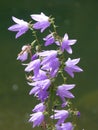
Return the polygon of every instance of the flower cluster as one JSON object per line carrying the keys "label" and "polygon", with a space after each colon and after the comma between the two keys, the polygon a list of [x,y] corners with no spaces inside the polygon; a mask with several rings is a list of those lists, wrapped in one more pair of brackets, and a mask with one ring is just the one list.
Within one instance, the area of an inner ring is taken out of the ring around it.
{"label": "flower cluster", "polygon": [[[37,21],[35,23],[29,22],[24,21],[14,17],[12,17],[13,20],[16,24],[8,28],[8,30],[17,32],[16,37],[17,38],[24,34],[25,33],[29,30],[31,30],[34,36],[33,41],[31,44],[23,45],[21,52],[18,55],[17,60],[20,60],[25,67],[25,71],[28,85],[32,87],[29,93],[31,95],[33,94],[37,99],[40,103],[36,105],[32,111],[31,118],[30,116],[29,122],[33,122],[33,127],[38,126],[42,126],[42,129],[47,130],[73,130],[75,126],[74,121],[73,122],[69,121],[72,116],[76,116],[80,115],[78,111],[72,109],[71,107],[71,103],[68,99],[74,98],[74,95],[69,91],[75,87],[75,84],[67,84],[65,74],[67,73],[70,77],[74,78],[74,74],[77,72],[81,72],[83,71],[78,65],[77,67],[78,62],[79,64],[80,58],[74,59],[68,58],[66,61],[66,53],[71,54],[73,53],[72,48],[71,46],[75,44],[77,40],[76,39],[72,39],[70,40],[67,33],[64,34],[64,37],[59,36],[56,30],[56,26],[54,22],[54,18],[49,17],[47,16],[43,13],[40,14],[32,14],[31,17],[34,21]],[[50,33],[41,40],[40,42],[37,36],[37,34],[35,30],[40,30],[42,34],[48,27],[52,26],[53,31],[48,31],[52,33]],[[41,42],[44,42],[45,47],[49,46],[53,44],[57,47],[55,50],[46,50],[42,49],[42,47]],[[55,125],[53,120],[57,120]],[[61,81],[58,81],[60,77]]]}

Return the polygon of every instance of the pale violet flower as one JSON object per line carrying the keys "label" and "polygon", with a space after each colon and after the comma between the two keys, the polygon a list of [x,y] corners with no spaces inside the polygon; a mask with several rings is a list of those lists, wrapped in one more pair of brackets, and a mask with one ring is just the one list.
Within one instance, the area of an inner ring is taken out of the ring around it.
{"label": "pale violet flower", "polygon": [[74,128],[74,127],[71,122],[65,122],[67,123],[63,123],[61,127],[62,129],[63,130],[73,130]]}
{"label": "pale violet flower", "polygon": [[74,98],[74,96],[69,90],[73,89],[75,86],[75,84],[65,84],[58,86],[57,91],[57,95],[61,98],[62,102],[63,102],[61,106],[64,107],[68,104],[67,103],[66,98]]}
{"label": "pale violet flower", "polygon": [[35,81],[37,82],[27,83],[32,86],[39,87],[39,92],[41,88],[42,91],[43,90],[47,90],[51,84],[51,83],[50,79],[44,79],[46,80]]}
{"label": "pale violet flower", "polygon": [[31,94],[29,95],[34,94],[34,96],[39,97],[37,98],[43,102],[46,98],[47,100],[49,92],[47,90],[51,84],[50,80],[48,79],[44,79],[46,80],[35,81],[37,82],[27,83],[31,86],[32,86],[34,87],[30,90],[29,94]]}
{"label": "pale violet flower", "polygon": [[51,58],[47,63],[43,64],[44,65],[40,68],[44,70],[45,70],[49,72],[50,77],[55,77],[59,69],[60,63],[58,58]]}
{"label": "pale violet flower", "polygon": [[40,69],[39,70],[38,74],[33,76],[32,79],[33,81],[44,80],[48,78],[46,71],[44,71]]}
{"label": "pale violet flower", "polygon": [[44,111],[46,107],[43,102],[38,104],[37,104],[32,111],[35,112],[44,112]]}
{"label": "pale violet flower", "polygon": [[17,24],[11,26],[11,27],[8,28],[8,30],[17,32],[16,37],[14,38],[18,38],[19,37],[28,31],[29,27],[28,29],[28,22],[25,21],[17,18],[13,16],[12,17],[13,21]]}
{"label": "pale violet flower", "polygon": [[30,115],[31,117],[29,120],[29,122],[33,122],[33,128],[36,126],[38,126],[43,122],[44,118],[44,116],[42,112],[38,112],[34,113]]}
{"label": "pale violet flower", "polygon": [[26,72],[31,72],[33,69],[34,74],[37,75],[39,71],[40,65],[40,59],[36,59],[36,60],[30,62],[25,69]]}
{"label": "pale violet flower", "polygon": [[74,98],[74,96],[69,90],[73,89],[75,86],[75,84],[65,84],[58,86],[57,93],[58,97],[59,95],[64,102],[64,98]]}
{"label": "pale violet flower", "polygon": [[53,50],[48,50],[46,51],[45,51],[38,53],[39,57],[42,59],[41,64],[41,69],[47,72],[47,74],[51,77],[55,77],[58,71],[60,64],[59,59],[57,57],[57,51]]}
{"label": "pale violet flower", "polygon": [[55,43],[55,39],[52,33],[48,35],[44,38],[43,39],[45,42],[45,46],[51,45],[51,44]]}
{"label": "pale violet flower", "polygon": [[63,38],[62,41],[61,45],[61,49],[62,51],[66,50],[69,54],[72,54],[72,50],[71,45],[74,45],[75,44],[77,40],[73,39],[74,40],[69,40],[68,38],[68,34],[66,33]]}
{"label": "pale violet flower", "polygon": [[66,65],[64,69],[73,79],[74,76],[74,72],[82,72],[83,70],[79,67],[76,65],[80,60],[80,58],[75,59],[71,60],[71,58],[67,58],[69,59],[65,62],[65,66]]}
{"label": "pale violet flower", "polygon": [[57,114],[52,115],[51,118],[54,119],[58,119],[57,125],[59,125],[63,123],[64,123],[64,122],[66,119],[67,117],[68,119],[69,113],[67,110],[55,110],[53,111]]}
{"label": "pale violet flower", "polygon": [[28,46],[26,45],[25,44],[22,48],[22,50],[18,55],[17,60],[21,60],[22,62],[26,60],[27,60],[28,56],[28,54],[27,50]]}
{"label": "pale violet flower", "polygon": [[62,125],[54,125],[56,126],[56,130],[73,130],[74,128],[74,127],[71,122],[65,122],[67,123],[62,123]]}
{"label": "pale violet flower", "polygon": [[33,23],[33,28],[36,29],[41,29],[41,32],[43,32],[46,28],[50,26],[49,17],[45,15],[45,14],[41,12],[41,14],[35,14],[31,15],[31,18],[36,21],[37,21],[34,25]]}

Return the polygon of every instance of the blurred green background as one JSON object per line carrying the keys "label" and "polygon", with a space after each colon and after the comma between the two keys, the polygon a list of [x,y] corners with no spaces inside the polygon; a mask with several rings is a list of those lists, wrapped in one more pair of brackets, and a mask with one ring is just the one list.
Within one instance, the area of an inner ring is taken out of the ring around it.
{"label": "blurred green background", "polygon": [[[27,84],[25,79],[24,68],[20,64],[20,62],[16,60],[17,55],[20,50],[22,45],[32,42],[32,38],[29,32],[16,40],[14,35],[17,33],[10,32],[6,29],[14,23],[11,18],[12,16],[29,21],[31,20],[30,15],[39,13],[43,12],[47,15],[51,15],[55,17],[56,23],[59,26],[58,31],[62,37],[66,31],[71,39],[75,38],[79,41],[73,47],[73,55],[70,57],[76,58],[80,57],[81,59],[79,64],[84,70],[84,72],[80,74],[76,74],[74,79],[70,79],[72,83],[76,83],[77,85],[73,92],[76,98],[74,100],[74,105],[79,109],[81,113],[81,117],[78,119],[77,123],[79,127],[78,130],[98,130],[98,84],[98,43],[98,0],[10,0],[6,1],[4,0],[0,0],[0,130],[32,130],[32,124],[28,123],[29,115],[35,104],[35,99],[31,96],[28,95],[31,88]],[[36,130],[40,130],[42,128],[33,128]]]}

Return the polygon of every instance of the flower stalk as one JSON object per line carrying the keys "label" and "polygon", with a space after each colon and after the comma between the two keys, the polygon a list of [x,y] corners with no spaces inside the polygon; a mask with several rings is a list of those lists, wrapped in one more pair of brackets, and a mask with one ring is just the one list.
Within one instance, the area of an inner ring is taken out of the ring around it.
{"label": "flower stalk", "polygon": [[[75,97],[71,92],[71,90],[77,85],[67,83],[67,75],[74,79],[75,73],[84,71],[77,65],[79,63],[80,59],[80,58],[75,59],[71,59],[69,56],[67,60],[66,61],[67,56],[66,54],[67,52],[70,56],[73,52],[72,48],[71,46],[75,44],[77,40],[75,39],[71,39],[70,41],[68,34],[66,33],[65,32],[64,37],[59,36],[56,29],[57,27],[55,24],[54,18],[49,17],[45,15],[45,14],[41,12],[41,14],[33,14],[31,15],[32,21],[28,22],[19,19],[15,17],[11,17],[16,24],[8,28],[8,30],[17,32],[16,37],[17,38],[18,38],[25,33],[30,29],[32,32],[33,36],[33,40],[30,45],[23,45],[21,52],[18,55],[17,60],[19,60],[24,63],[22,65],[27,66],[25,67],[26,79],[28,80],[27,84],[31,86],[32,88],[29,93],[29,95],[34,95],[36,98],[40,103],[35,106],[32,111],[32,115],[31,113],[29,121],[34,125],[31,127],[39,127],[43,130],[74,130],[76,125],[73,118],[74,117],[80,116],[80,112],[72,107],[70,100]],[[53,30],[53,31],[49,30],[49,34],[45,37],[44,38],[42,37],[43,42],[44,42],[43,46],[45,46],[47,50],[42,50],[41,45],[42,47],[41,42],[38,37],[36,31],[40,30],[41,34],[42,33],[47,29],[50,27],[51,25]],[[54,50],[48,49],[48,46],[52,45],[54,43],[56,48]],[[26,60],[28,63],[24,64]],[[29,60],[29,54],[31,58]],[[60,82],[59,78],[60,76],[61,80]],[[31,23],[34,22],[33,24]]]}

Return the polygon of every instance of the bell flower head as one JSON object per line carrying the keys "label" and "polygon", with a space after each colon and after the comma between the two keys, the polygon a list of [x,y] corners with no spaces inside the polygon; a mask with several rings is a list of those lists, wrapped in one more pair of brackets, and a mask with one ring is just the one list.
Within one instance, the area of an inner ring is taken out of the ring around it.
{"label": "bell flower head", "polygon": [[80,60],[80,58],[75,59],[71,60],[71,58],[67,58],[69,59],[65,62],[65,66],[66,65],[64,69],[73,79],[74,76],[74,72],[82,72],[83,70],[79,67],[76,65]]}
{"label": "bell flower head", "polygon": [[49,94],[49,92],[45,90],[40,90],[40,91],[37,96],[38,100],[41,100],[39,101],[43,102],[48,98]]}
{"label": "bell flower head", "polygon": [[33,70],[35,75],[37,75],[39,71],[40,65],[40,59],[36,59],[36,60],[30,62],[25,69],[26,72],[31,72]]}
{"label": "bell flower head", "polygon": [[23,62],[26,60],[27,60],[28,56],[28,51],[27,50],[28,46],[26,45],[25,44],[22,48],[22,50],[18,55],[17,60],[19,60]]}
{"label": "bell flower head", "polygon": [[38,97],[38,99],[42,101],[43,103],[45,99],[46,100],[48,98],[48,94],[47,90],[49,87],[51,83],[49,79],[44,79],[46,80],[37,81],[32,83],[28,83],[29,85],[34,86],[31,90],[29,94],[32,95],[30,94],[34,94],[34,96]]}
{"label": "bell flower head", "polygon": [[58,119],[57,125],[59,125],[63,123],[64,123],[64,122],[69,115],[68,111],[64,110],[55,110],[53,111],[57,114],[52,115],[51,118],[54,119]]}
{"label": "bell flower head", "polygon": [[74,40],[69,40],[68,38],[68,34],[66,33],[63,38],[62,41],[61,45],[61,49],[62,51],[66,50],[69,54],[72,54],[72,50],[71,45],[74,45],[75,44],[77,40],[73,39]]}
{"label": "bell flower head", "polygon": [[50,26],[49,17],[45,15],[45,14],[41,12],[41,14],[35,14],[31,15],[31,18],[36,21],[37,21],[34,25],[33,23],[33,28],[36,29],[41,29],[41,32],[43,32],[46,28]]}
{"label": "bell flower head", "polygon": [[41,103],[40,103],[37,105],[36,105],[32,111],[35,112],[44,112],[44,111],[46,107],[43,102]]}
{"label": "bell flower head", "polygon": [[42,112],[38,112],[34,113],[30,115],[31,117],[29,120],[29,122],[33,122],[33,128],[36,126],[38,126],[43,122],[44,118],[44,116]]}
{"label": "bell flower head", "polygon": [[44,38],[43,39],[45,42],[45,46],[47,46],[53,44],[55,41],[55,39],[52,33],[48,35]]}
{"label": "bell flower head", "polygon": [[59,68],[60,64],[59,59],[55,57],[57,57],[57,51],[53,50],[49,50],[51,51],[44,51],[37,54],[41,57],[42,60],[41,63],[42,66],[41,69],[48,72],[48,74],[52,77],[54,77],[56,74]]}
{"label": "bell flower head", "polygon": [[46,90],[48,89],[51,84],[51,81],[49,79],[45,79],[45,80],[36,81],[36,82],[29,83],[29,85],[37,87],[39,87],[39,89]]}
{"label": "bell flower head", "polygon": [[67,123],[62,123],[61,129],[64,130],[73,130],[74,128],[74,127],[71,122],[65,122]]}
{"label": "bell flower head", "polygon": [[42,65],[44,65],[50,62],[54,59],[55,59],[57,55],[57,51],[53,50],[49,50],[51,51],[44,51],[37,54],[42,58],[41,66]]}
{"label": "bell flower head", "polygon": [[36,81],[48,79],[48,77],[46,71],[44,71],[40,69],[39,70],[38,74],[33,76],[32,79],[34,81]]}
{"label": "bell flower head", "polygon": [[58,71],[60,64],[59,59],[58,58],[54,58],[52,59],[45,64],[42,64],[44,65],[40,68],[47,71],[50,76],[50,77],[54,78],[52,77],[55,77]]}
{"label": "bell flower head", "polygon": [[64,101],[64,98],[74,98],[74,95],[69,91],[67,90],[70,90],[75,87],[75,84],[67,85],[69,84],[64,84],[60,86],[59,85],[57,91],[57,95],[61,97],[60,98]]}
{"label": "bell flower head", "polygon": [[28,29],[28,22],[25,21],[17,18],[13,16],[12,15],[12,19],[16,24],[11,26],[11,27],[8,28],[8,30],[17,32],[16,37],[14,38],[18,38],[19,37],[28,31],[29,27]]}
{"label": "bell flower head", "polygon": [[57,51],[55,50],[46,50],[48,51],[39,52],[38,55],[42,57],[48,57],[48,58],[52,57],[56,57],[57,55]]}
{"label": "bell flower head", "polygon": [[65,122],[67,123],[62,123],[62,125],[56,125],[58,124],[55,125],[56,129],[57,130],[73,130],[74,128],[71,122]]}

